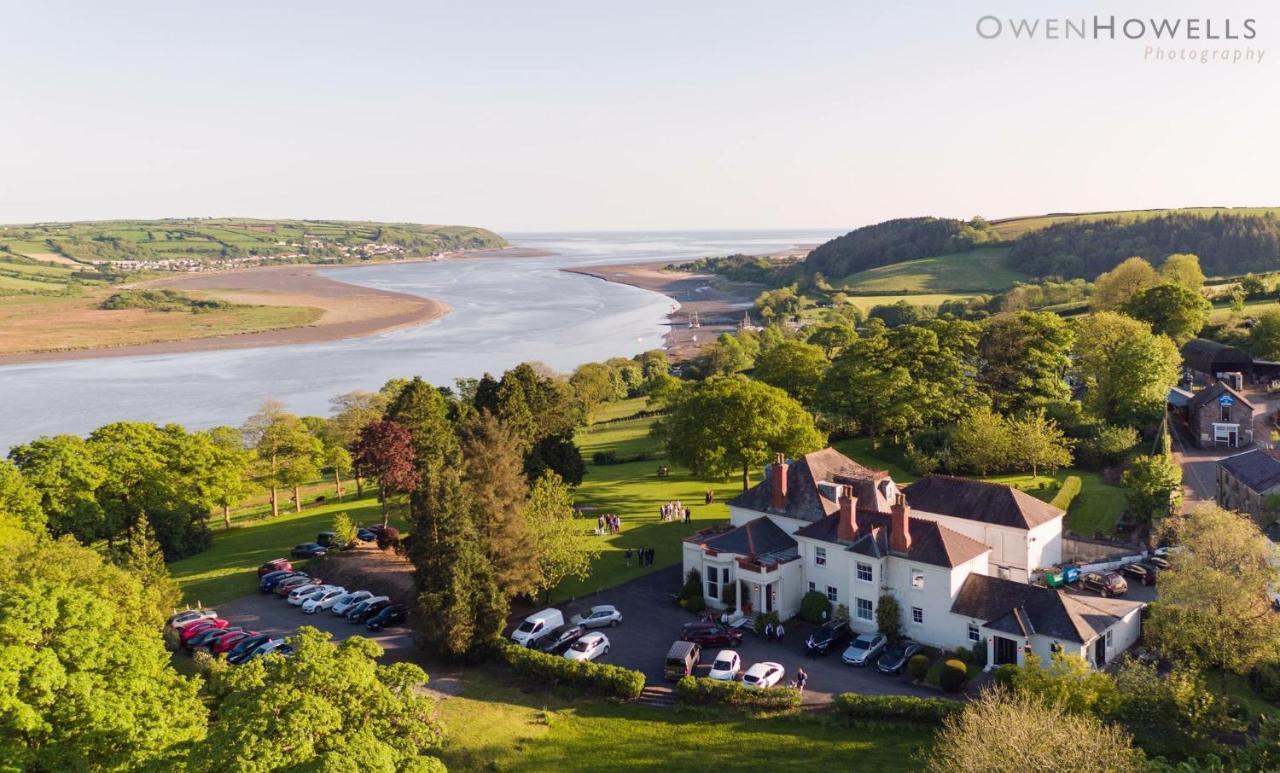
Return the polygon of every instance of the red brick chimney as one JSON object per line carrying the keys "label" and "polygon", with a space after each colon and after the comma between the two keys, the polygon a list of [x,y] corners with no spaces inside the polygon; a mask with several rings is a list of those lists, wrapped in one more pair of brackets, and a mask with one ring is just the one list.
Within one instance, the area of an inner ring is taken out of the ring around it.
{"label": "red brick chimney", "polygon": [[844,542],[852,542],[856,537],[857,530],[856,515],[857,501],[853,494],[852,487],[842,486],[838,500],[839,507],[837,529],[837,540]]}
{"label": "red brick chimney", "polygon": [[778,452],[775,462],[771,468],[771,507],[775,510],[785,510],[787,503],[787,477],[788,467],[784,454]]}
{"label": "red brick chimney", "polygon": [[911,545],[909,508],[906,504],[904,494],[898,493],[891,508],[890,551],[898,553],[907,553]]}

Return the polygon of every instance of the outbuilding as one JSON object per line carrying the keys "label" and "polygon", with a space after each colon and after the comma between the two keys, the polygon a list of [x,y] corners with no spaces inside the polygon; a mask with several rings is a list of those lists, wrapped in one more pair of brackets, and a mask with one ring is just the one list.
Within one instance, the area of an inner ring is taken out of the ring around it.
{"label": "outbuilding", "polygon": [[1189,369],[1210,379],[1219,379],[1221,374],[1240,372],[1247,377],[1253,377],[1253,359],[1251,355],[1239,348],[1206,339],[1197,338],[1189,341],[1180,348],[1185,365]]}
{"label": "outbuilding", "polygon": [[1238,392],[1223,382],[1219,381],[1196,393],[1189,401],[1187,407],[1187,421],[1192,434],[1198,445],[1203,448],[1216,448],[1220,447],[1237,448],[1253,444],[1253,423],[1254,405]]}

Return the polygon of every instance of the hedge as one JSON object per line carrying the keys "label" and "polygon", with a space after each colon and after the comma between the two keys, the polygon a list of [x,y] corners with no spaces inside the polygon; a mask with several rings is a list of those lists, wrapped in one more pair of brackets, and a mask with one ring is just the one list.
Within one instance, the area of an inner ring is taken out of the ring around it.
{"label": "hedge", "polygon": [[789,687],[776,687],[765,689],[753,689],[735,681],[725,681],[687,676],[679,680],[676,687],[676,696],[679,701],[686,704],[709,705],[722,704],[741,708],[764,709],[789,709],[801,706],[802,694],[798,689]]}
{"label": "hedge", "polygon": [[967,678],[967,668],[964,662],[955,658],[950,658],[943,661],[940,676],[940,687],[949,692],[956,692],[962,687]]}
{"label": "hedge", "polygon": [[1080,492],[1082,488],[1082,479],[1078,476],[1072,475],[1066,477],[1060,489],[1050,503],[1052,506],[1062,510],[1067,511],[1076,497]]}
{"label": "hedge", "polygon": [[913,680],[918,682],[924,679],[930,669],[931,663],[930,659],[927,655],[921,654],[917,654],[908,659],[907,668],[908,673]]}
{"label": "hedge", "polygon": [[924,698],[912,696],[870,695],[855,693],[841,693],[835,697],[832,705],[834,711],[847,717],[858,719],[898,719],[918,722],[935,723],[962,709],[965,704],[953,700],[938,698]]}
{"label": "hedge", "polygon": [[506,663],[519,673],[553,685],[566,684],[596,693],[630,700],[639,697],[645,685],[645,676],[641,672],[616,666],[585,661],[574,661],[521,646],[506,640],[500,640],[499,650]]}

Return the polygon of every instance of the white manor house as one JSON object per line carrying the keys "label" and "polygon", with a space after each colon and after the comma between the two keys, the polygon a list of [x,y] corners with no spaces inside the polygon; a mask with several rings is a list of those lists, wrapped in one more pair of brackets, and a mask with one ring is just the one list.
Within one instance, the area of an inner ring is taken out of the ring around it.
{"label": "white manor house", "polygon": [[1140,634],[1142,603],[1082,594],[1030,584],[1032,573],[1061,563],[1064,512],[1013,487],[934,474],[900,489],[886,472],[870,470],[830,447],[789,462],[781,457],[766,468],[763,481],[730,501],[730,525],[693,534],[683,544],[683,568],[701,573],[707,606],[724,609],[725,589],[735,584],[736,603],[745,613],[777,612],[783,620],[797,615],[804,594],[814,590],[848,609],[851,627],[858,632],[876,631],[876,607],[882,595],[890,594],[900,603],[903,633],[915,641],[944,649],[986,643],[988,667],[1022,662],[1027,651],[1047,660],[1054,651],[1080,655],[1098,668],[1133,644]]}

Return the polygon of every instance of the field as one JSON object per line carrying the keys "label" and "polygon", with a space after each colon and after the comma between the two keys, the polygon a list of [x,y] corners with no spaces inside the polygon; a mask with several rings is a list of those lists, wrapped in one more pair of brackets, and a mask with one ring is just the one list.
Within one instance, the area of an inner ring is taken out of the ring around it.
{"label": "field", "polygon": [[[1227,322],[1235,313],[1231,308],[1229,302],[1215,303],[1209,315],[1208,324],[1213,325],[1220,325]],[[1280,304],[1273,298],[1268,298],[1248,301],[1244,304],[1243,315],[1255,314],[1266,309],[1280,309]]]}
{"label": "field", "polygon": [[1016,282],[1029,279],[1026,275],[1008,268],[1003,263],[1008,250],[1001,248],[989,248],[892,264],[850,275],[841,282],[841,288],[850,293],[988,293],[1006,290]]}
{"label": "field", "polygon": [[947,301],[958,300],[965,300],[974,296],[971,294],[944,293],[932,293],[928,294],[874,295],[852,295],[847,297],[847,301],[857,307],[866,315],[873,307],[881,305],[891,305],[901,301],[914,305],[937,306]]}
{"label": "field", "polygon": [[1016,217],[991,221],[992,226],[1002,239],[1007,240],[1015,239],[1025,233],[1045,228],[1056,223],[1077,220],[1091,221],[1109,219],[1119,219],[1129,221],[1146,219],[1171,213],[1198,214],[1207,217],[1217,213],[1228,213],[1242,215],[1260,215],[1270,213],[1280,215],[1280,208],[1253,208],[1247,207],[1233,208],[1211,207],[1139,210],[1135,211],[1111,211],[1088,213],[1058,213],[1039,216]]}
{"label": "field", "polygon": [[577,771],[663,770],[668,771],[795,770],[918,770],[917,756],[930,745],[932,732],[926,728],[888,723],[848,724],[815,716],[755,718],[731,714],[655,708],[537,692],[527,694],[505,682],[507,674],[468,673],[462,695],[440,699],[440,719],[445,729],[444,761],[450,770]]}

